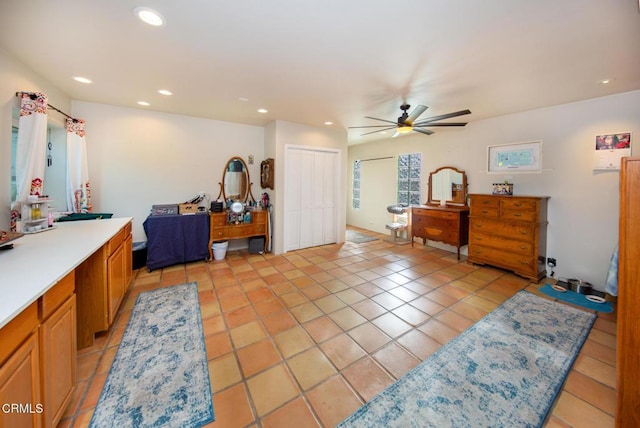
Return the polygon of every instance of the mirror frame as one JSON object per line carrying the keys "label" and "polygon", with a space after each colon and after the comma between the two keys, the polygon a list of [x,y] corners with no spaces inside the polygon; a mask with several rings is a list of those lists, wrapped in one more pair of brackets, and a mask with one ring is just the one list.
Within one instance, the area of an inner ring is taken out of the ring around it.
{"label": "mirror frame", "polygon": [[433,205],[440,205],[440,199],[434,199],[432,194],[432,190],[433,176],[442,170],[449,169],[462,174],[462,202],[457,202],[450,200],[446,200],[446,205],[459,206],[467,206],[467,178],[466,174],[464,170],[460,170],[454,167],[450,166],[443,166],[433,171],[429,174],[428,193],[428,204]]}
{"label": "mirror frame", "polygon": [[217,199],[220,199],[221,195],[224,201],[228,200],[225,191],[225,187],[224,185],[227,172],[230,164],[238,159],[242,163],[244,174],[245,172],[247,186],[242,197],[233,201],[234,202],[238,201],[244,204],[250,201],[255,201],[251,188],[252,184],[250,177],[249,169],[246,163],[242,157],[238,156],[232,156],[226,163],[223,170],[222,176],[222,180],[223,181],[219,182],[220,188],[220,192]]}

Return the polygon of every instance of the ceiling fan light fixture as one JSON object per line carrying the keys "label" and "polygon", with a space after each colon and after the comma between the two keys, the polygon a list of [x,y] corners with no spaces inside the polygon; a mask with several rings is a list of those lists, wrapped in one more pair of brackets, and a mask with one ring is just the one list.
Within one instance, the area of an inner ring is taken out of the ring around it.
{"label": "ceiling fan light fixture", "polygon": [[397,128],[397,132],[403,134],[411,132],[413,130],[413,126],[403,125]]}

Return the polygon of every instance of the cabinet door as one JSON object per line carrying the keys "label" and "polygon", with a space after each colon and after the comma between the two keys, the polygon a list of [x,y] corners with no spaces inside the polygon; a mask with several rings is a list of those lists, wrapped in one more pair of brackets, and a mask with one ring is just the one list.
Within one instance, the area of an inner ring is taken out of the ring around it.
{"label": "cabinet door", "polygon": [[132,274],[133,270],[132,263],[132,236],[130,233],[125,240],[123,246],[125,265],[124,269],[125,277],[124,283],[123,296],[127,292],[131,284]]}
{"label": "cabinet door", "polygon": [[0,369],[0,403],[4,406],[9,405],[9,412],[4,409],[0,413],[0,428],[40,427],[41,414],[43,410],[40,395],[40,386],[38,340],[37,334],[34,333],[20,346]]}
{"label": "cabinet door", "polygon": [[107,287],[109,326],[113,323],[114,319],[123,297],[125,290],[125,268],[124,245],[120,245],[111,255],[107,260]]}
{"label": "cabinet door", "polygon": [[43,426],[47,428],[56,426],[62,417],[74,391],[76,379],[76,299],[75,294],[68,299],[45,321],[41,324],[40,331],[41,364],[42,372],[42,398],[45,411],[43,415]]}

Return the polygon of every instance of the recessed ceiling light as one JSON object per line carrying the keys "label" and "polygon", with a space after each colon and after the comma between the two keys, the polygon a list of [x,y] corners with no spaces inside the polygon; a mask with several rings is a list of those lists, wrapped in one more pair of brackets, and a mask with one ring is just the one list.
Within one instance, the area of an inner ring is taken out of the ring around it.
{"label": "recessed ceiling light", "polygon": [[324,124],[328,126],[333,125],[333,122],[331,121],[325,121]]}
{"label": "recessed ceiling light", "polygon": [[268,113],[268,110],[263,108],[261,108],[257,110],[258,112],[263,114]]}
{"label": "recessed ceiling light", "polygon": [[149,103],[145,101],[139,101],[136,103],[142,106],[150,106],[150,103]]}
{"label": "recessed ceiling light", "polygon": [[162,89],[158,91],[160,94],[168,96],[172,95],[172,92],[168,90],[164,89]]}
{"label": "recessed ceiling light", "polygon": [[608,79],[603,79],[599,82],[602,84],[608,84],[610,83],[615,79],[611,78],[606,78]]}
{"label": "recessed ceiling light", "polygon": [[89,79],[84,77],[78,76],[74,76],[73,79],[81,83],[83,83],[88,84],[93,82]]}
{"label": "recessed ceiling light", "polygon": [[248,99],[243,97],[239,97],[239,101],[246,102],[248,101]]}
{"label": "recessed ceiling light", "polygon": [[150,25],[155,26],[160,26],[164,25],[165,21],[163,16],[158,12],[152,9],[145,7],[136,7],[133,11],[136,16],[144,22]]}

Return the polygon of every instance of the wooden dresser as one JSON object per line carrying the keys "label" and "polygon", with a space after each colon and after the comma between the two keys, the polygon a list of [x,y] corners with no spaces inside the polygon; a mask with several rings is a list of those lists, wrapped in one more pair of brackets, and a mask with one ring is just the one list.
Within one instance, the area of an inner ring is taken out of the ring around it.
{"label": "wooden dresser", "polygon": [[212,244],[217,241],[254,237],[255,236],[265,236],[264,252],[266,253],[268,248],[270,232],[269,234],[268,214],[268,210],[251,210],[251,223],[242,223],[236,224],[227,222],[227,212],[210,212],[210,237],[208,245],[209,253],[209,260],[213,260]]}
{"label": "wooden dresser", "polygon": [[469,208],[465,206],[448,206],[444,207],[439,205],[423,205],[411,207],[411,241],[413,246],[413,238],[417,236],[423,238],[423,244],[426,244],[426,240],[442,242],[457,247],[457,251],[458,261],[460,258],[460,247],[468,244],[468,231],[469,225],[468,220]]}
{"label": "wooden dresser", "polygon": [[619,250],[618,264],[617,335],[617,402],[616,427],[636,427],[640,426],[640,361],[638,357],[640,353],[640,264],[640,220],[638,214],[640,210],[640,157],[628,157],[622,159],[620,179]]}
{"label": "wooden dresser", "polygon": [[546,240],[547,218],[547,201],[550,197],[534,196],[511,196],[480,194],[470,194],[469,247],[468,261],[477,264],[487,264],[506,269],[537,282],[546,276]]}

